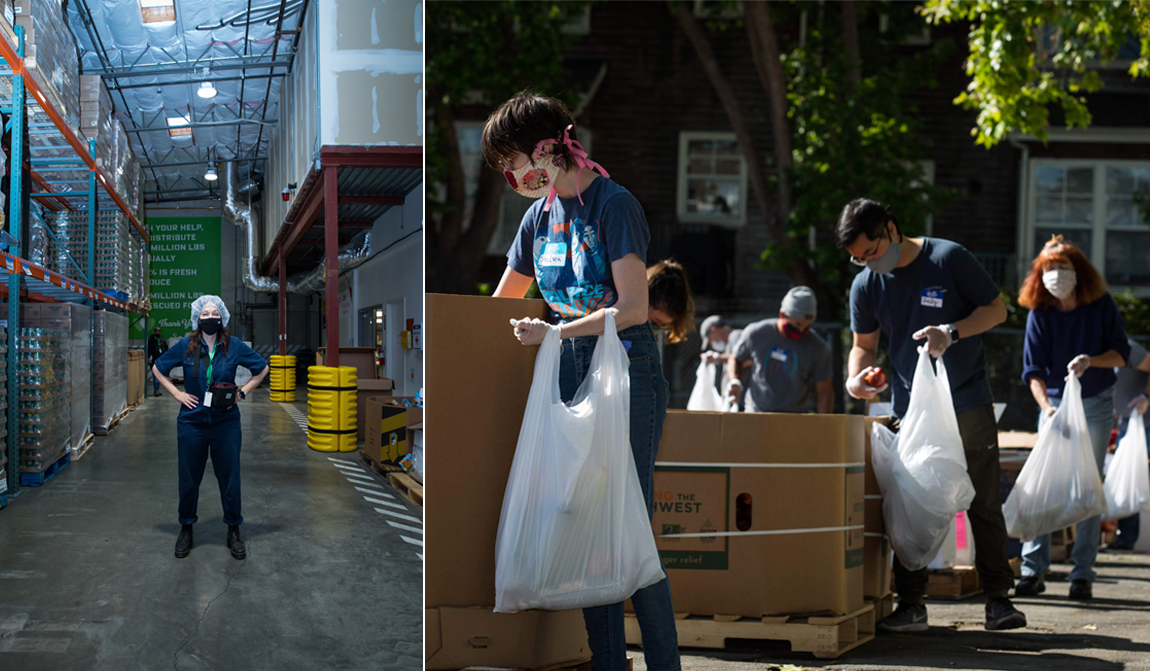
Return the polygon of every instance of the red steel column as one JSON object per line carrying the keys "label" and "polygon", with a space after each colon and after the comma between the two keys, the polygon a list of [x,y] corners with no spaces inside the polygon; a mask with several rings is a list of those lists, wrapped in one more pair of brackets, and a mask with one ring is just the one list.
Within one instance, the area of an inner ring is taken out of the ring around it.
{"label": "red steel column", "polygon": [[286,259],[281,255],[278,265],[279,281],[279,356],[285,356],[287,348],[286,342],[287,338],[286,334],[287,322],[287,292],[286,269]]}
{"label": "red steel column", "polygon": [[324,197],[325,219],[324,223],[325,245],[325,260],[326,270],[325,277],[326,319],[327,332],[325,366],[332,367],[339,367],[339,310],[338,287],[338,203],[337,170],[336,166],[324,167]]}

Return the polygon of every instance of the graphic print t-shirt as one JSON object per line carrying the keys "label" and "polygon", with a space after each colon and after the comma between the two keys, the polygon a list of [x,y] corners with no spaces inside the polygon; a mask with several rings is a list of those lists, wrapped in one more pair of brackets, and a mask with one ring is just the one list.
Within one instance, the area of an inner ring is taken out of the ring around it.
{"label": "graphic print t-shirt", "polygon": [[556,198],[549,212],[544,212],[545,198],[536,202],[524,216],[515,242],[507,255],[509,267],[524,275],[536,277],[542,294],[558,320],[576,319],[614,305],[618,298],[611,268],[612,262],[634,252],[645,264],[650,232],[642,207],[627,190],[607,178],[598,177],[582,193],[583,204],[576,198]]}

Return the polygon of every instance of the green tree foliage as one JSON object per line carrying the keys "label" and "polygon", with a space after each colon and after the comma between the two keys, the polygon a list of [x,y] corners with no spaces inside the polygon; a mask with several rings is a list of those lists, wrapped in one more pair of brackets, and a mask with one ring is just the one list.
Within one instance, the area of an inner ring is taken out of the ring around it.
{"label": "green tree foliage", "polygon": [[[921,22],[894,23],[886,33],[864,29],[857,89],[853,88],[839,21],[808,20],[812,26],[803,45],[795,44],[782,56],[787,74],[788,117],[792,124],[794,205],[786,224],[786,235],[806,241],[811,225],[817,229],[816,244],[813,250],[807,245],[798,246],[816,268],[828,294],[845,299],[847,284],[854,275],[844,253],[834,244],[833,227],[844,204],[862,195],[891,205],[903,231],[911,236],[924,233],[929,216],[939,211],[953,196],[949,190],[929,184],[920,163],[930,145],[918,132],[917,110],[907,102],[909,92],[918,87],[936,85],[932,73],[949,45],[943,42],[929,49],[901,50],[896,45],[904,30],[921,30]],[[859,4],[859,24],[878,23],[875,14],[882,6]],[[777,245],[770,245],[762,257],[770,267],[778,267]]]}
{"label": "green tree foliage", "polygon": [[[432,221],[428,233],[428,281],[436,290],[472,292],[478,284],[477,272],[493,234],[503,178],[483,166],[462,166],[454,125],[459,110],[466,108],[473,112],[468,118],[487,113],[522,89],[529,88],[560,98],[570,106],[578,102],[572,94],[564,91],[564,58],[575,38],[563,29],[584,11],[589,2],[428,2],[426,9],[426,67],[428,99],[427,204]],[[464,172],[480,169],[480,194],[466,193]],[[469,194],[478,200],[469,221],[462,220]]]}
{"label": "green tree foliage", "polygon": [[1086,2],[1055,0],[1029,2],[1005,0],[929,0],[921,10],[928,22],[935,24],[961,21],[970,22],[969,51],[965,70],[972,79],[966,91],[956,98],[955,103],[978,112],[977,123],[972,133],[979,145],[994,146],[1010,132],[1022,132],[1046,140],[1050,107],[1061,106],[1068,126],[1087,127],[1092,122],[1085,95],[1102,89],[1103,81],[1094,65],[1114,62],[1122,49],[1136,42],[1138,50],[1127,70],[1133,78],[1150,74],[1150,2],[1122,0]]}

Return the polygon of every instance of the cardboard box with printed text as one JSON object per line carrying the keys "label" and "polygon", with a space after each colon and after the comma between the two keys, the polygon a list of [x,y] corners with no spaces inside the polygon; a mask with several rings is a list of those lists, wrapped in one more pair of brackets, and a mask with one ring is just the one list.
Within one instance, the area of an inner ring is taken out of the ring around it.
{"label": "cardboard box with printed text", "polygon": [[[504,493],[533,376],[537,348],[523,347],[514,337],[508,320],[528,317],[546,319],[548,310],[542,301],[427,294],[425,305],[425,383],[429,394],[425,410],[425,471],[436,480],[433,493],[425,501],[425,669],[436,670],[479,666],[505,668],[539,668],[589,659],[590,655],[582,615],[579,611],[497,614],[492,611],[495,601],[495,544]],[[460,346],[460,328],[466,324],[466,346]]]}

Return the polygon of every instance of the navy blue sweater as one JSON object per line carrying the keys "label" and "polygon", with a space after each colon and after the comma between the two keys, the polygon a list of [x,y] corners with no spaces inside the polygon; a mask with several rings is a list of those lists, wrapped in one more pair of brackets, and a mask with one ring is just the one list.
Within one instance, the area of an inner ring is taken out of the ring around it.
{"label": "navy blue sweater", "polygon": [[[1028,317],[1025,336],[1023,380],[1029,384],[1029,378],[1040,377],[1045,381],[1048,397],[1061,397],[1064,386],[1068,363],[1080,353],[1095,357],[1114,349],[1125,359],[1129,359],[1130,351],[1123,320],[1112,297],[1108,293],[1089,304],[1079,306],[1070,312],[1063,312],[1055,308],[1031,310]],[[1117,377],[1113,368],[1097,368],[1091,367],[1081,378],[1084,399],[1093,397],[1114,386]]]}

